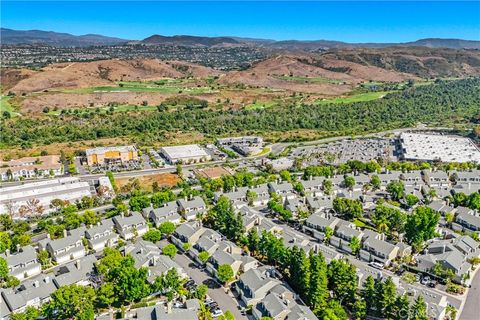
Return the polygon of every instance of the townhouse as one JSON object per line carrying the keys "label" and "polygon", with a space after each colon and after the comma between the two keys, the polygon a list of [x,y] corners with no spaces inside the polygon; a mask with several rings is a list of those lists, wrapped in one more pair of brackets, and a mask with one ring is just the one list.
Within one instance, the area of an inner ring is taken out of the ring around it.
{"label": "townhouse", "polygon": [[371,262],[377,262],[387,266],[399,255],[400,248],[396,245],[391,243],[384,240],[382,235],[370,230],[366,230],[364,237],[365,239],[362,244],[362,248],[360,250],[360,259]]}
{"label": "townhouse", "polygon": [[53,261],[54,261],[58,264],[61,264],[84,257],[86,255],[86,251],[82,241],[81,234],[75,233],[68,235],[66,230],[63,238],[52,240],[49,238],[42,240],[39,244],[39,248],[48,252]]}
{"label": "townhouse", "polygon": [[143,215],[147,220],[151,220],[157,228],[164,222],[168,221],[178,225],[182,221],[182,217],[179,212],[180,210],[177,201],[172,201],[166,203],[162,206],[158,208],[149,207],[142,210]]}
{"label": "townhouse", "polygon": [[118,234],[114,232],[114,222],[112,218],[108,219],[104,219],[96,225],[89,228],[85,230],[85,237],[88,243],[88,247],[92,250],[96,252],[100,252],[106,247],[111,247],[115,246],[118,242],[119,238]]}
{"label": "townhouse", "polygon": [[9,275],[13,276],[19,280],[22,281],[26,279],[37,275],[41,273],[41,265],[37,258],[37,253],[32,246],[28,245],[19,249],[16,253],[11,254],[8,248],[4,253],[0,254],[0,256],[6,260],[8,267]]}
{"label": "townhouse", "polygon": [[287,182],[279,183],[271,182],[273,183],[268,183],[268,186],[270,193],[275,193],[284,201],[287,199],[292,199],[296,197],[292,184]]}
{"label": "townhouse", "polygon": [[188,221],[191,221],[203,216],[207,212],[207,207],[203,199],[199,196],[196,196],[190,199],[178,199],[177,203],[179,207],[179,210],[184,219]]}
{"label": "townhouse", "polygon": [[123,214],[120,216],[115,216],[113,219],[114,224],[117,231],[121,238],[125,240],[129,240],[134,238],[143,236],[147,232],[149,228],[147,223],[140,213],[136,212],[132,212],[130,216],[124,216]]}

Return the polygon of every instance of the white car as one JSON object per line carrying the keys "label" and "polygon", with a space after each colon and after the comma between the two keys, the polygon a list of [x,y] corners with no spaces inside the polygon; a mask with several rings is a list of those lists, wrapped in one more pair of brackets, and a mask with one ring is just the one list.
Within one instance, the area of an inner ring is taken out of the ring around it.
{"label": "white car", "polygon": [[369,265],[370,266],[377,269],[381,269],[380,270],[384,268],[383,264],[376,262],[370,262]]}
{"label": "white car", "polygon": [[215,319],[216,318],[220,316],[223,315],[223,311],[220,309],[218,308],[212,311],[212,315]]}

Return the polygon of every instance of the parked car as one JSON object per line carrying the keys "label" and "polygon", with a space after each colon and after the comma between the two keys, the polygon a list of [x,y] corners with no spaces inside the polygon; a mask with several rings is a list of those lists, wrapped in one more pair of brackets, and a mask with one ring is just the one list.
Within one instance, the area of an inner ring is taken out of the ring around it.
{"label": "parked car", "polygon": [[217,308],[217,309],[212,310],[212,315],[215,319],[216,318],[220,316],[223,315],[223,311],[221,309]]}
{"label": "parked car", "polygon": [[380,270],[384,268],[383,264],[376,262],[370,262],[369,265],[370,266],[377,269],[381,269]]}

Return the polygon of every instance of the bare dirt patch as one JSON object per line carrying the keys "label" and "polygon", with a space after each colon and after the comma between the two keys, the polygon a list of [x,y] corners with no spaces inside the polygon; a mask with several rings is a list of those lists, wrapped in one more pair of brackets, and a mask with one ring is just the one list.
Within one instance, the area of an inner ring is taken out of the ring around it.
{"label": "bare dirt patch", "polygon": [[115,179],[117,186],[121,189],[126,185],[133,182],[137,178],[142,189],[150,191],[152,190],[152,186],[154,182],[157,182],[160,188],[165,187],[174,187],[182,180],[176,174],[166,173],[162,173],[160,174],[154,174],[137,177],[127,178],[117,178]]}

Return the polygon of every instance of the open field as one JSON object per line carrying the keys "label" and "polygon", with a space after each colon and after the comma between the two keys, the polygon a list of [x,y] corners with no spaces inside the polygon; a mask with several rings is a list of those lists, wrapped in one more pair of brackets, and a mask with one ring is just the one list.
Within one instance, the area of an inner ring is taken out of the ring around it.
{"label": "open field", "polygon": [[325,99],[319,100],[316,102],[320,105],[324,104],[337,103],[346,103],[361,102],[379,99],[383,97],[390,92],[380,91],[378,92],[369,92],[359,93],[348,96],[334,98],[330,99]]}
{"label": "open field", "polygon": [[276,78],[281,80],[294,82],[303,83],[324,83],[343,85],[345,82],[341,80],[328,78],[324,77],[312,77],[292,76],[276,76]]}
{"label": "open field", "polygon": [[6,96],[1,96],[0,101],[0,113],[2,113],[5,111],[12,112],[14,111],[12,106],[11,105],[9,101],[10,99],[10,97]]}
{"label": "open field", "polygon": [[139,180],[139,185],[140,183],[141,188],[147,191],[152,191],[152,184],[157,181],[159,188],[166,187],[173,187],[177,185],[181,180],[176,174],[166,173],[162,173],[160,174],[155,174],[143,176],[132,178],[123,178],[115,179],[116,183],[120,190],[126,185],[133,182],[135,180]]}

